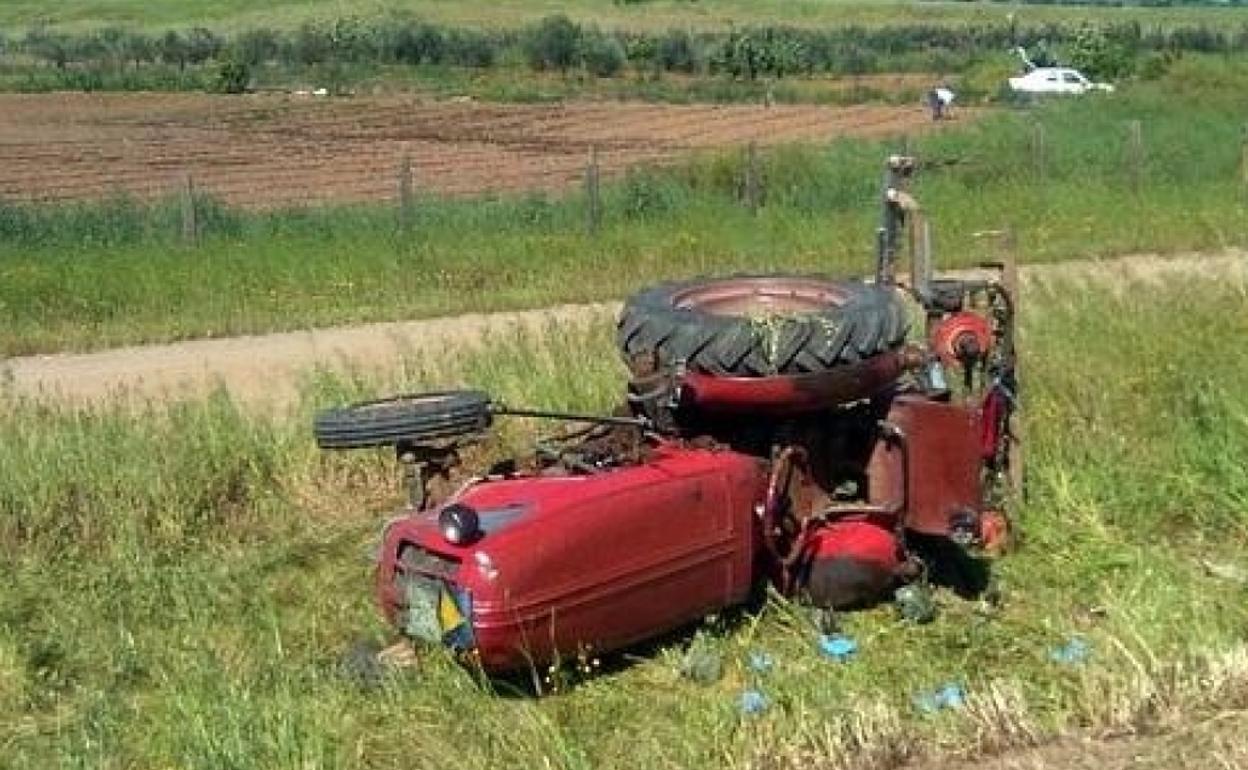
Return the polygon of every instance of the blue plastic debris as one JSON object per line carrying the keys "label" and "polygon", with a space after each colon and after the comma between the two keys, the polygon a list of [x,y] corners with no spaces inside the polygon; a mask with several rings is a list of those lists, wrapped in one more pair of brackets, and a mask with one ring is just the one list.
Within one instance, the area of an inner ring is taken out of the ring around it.
{"label": "blue plastic debris", "polygon": [[752,716],[759,714],[766,710],[769,705],[769,701],[760,691],[753,689],[743,691],[740,701],[740,708],[743,714]]}
{"label": "blue plastic debris", "polygon": [[751,670],[758,673],[765,673],[771,670],[774,666],[774,660],[771,655],[763,651],[754,650],[749,652],[748,657],[748,665]]}
{"label": "blue plastic debris", "polygon": [[841,634],[828,635],[824,634],[819,637],[819,648],[824,655],[840,662],[846,662],[857,652],[858,648],[856,641],[851,638]]}
{"label": "blue plastic debris", "polygon": [[961,686],[955,683],[946,683],[939,691],[938,696],[944,708],[953,709],[961,709],[965,704],[965,695]]}
{"label": "blue plastic debris", "polygon": [[948,682],[933,690],[922,692],[915,696],[914,703],[919,711],[930,714],[941,710],[948,709],[956,710],[962,708],[965,704],[965,694],[963,689],[958,683]]}
{"label": "blue plastic debris", "polygon": [[1091,646],[1083,637],[1073,636],[1060,646],[1053,649],[1050,653],[1051,660],[1062,665],[1076,666],[1086,662],[1091,653]]}

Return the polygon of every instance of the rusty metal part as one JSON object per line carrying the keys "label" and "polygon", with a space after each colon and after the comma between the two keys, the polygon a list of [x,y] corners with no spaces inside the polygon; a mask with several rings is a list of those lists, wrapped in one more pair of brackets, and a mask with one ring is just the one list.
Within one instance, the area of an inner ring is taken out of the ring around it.
{"label": "rusty metal part", "polygon": [[798,506],[793,494],[795,481],[800,485],[807,482],[806,462],[807,456],[806,449],[791,444],[779,450],[774,457],[765,497],[762,504],[761,527],[762,542],[766,550],[781,568],[782,590],[787,590],[787,568],[800,550],[805,521],[794,509]]}
{"label": "rusty metal part", "polygon": [[871,458],[867,472],[870,483],[870,500],[892,500],[905,495],[904,525],[907,529],[940,536],[948,535],[951,514],[962,509],[979,510],[982,506],[980,435],[980,425],[976,410],[960,405],[936,402],[917,396],[906,395],[895,399],[887,419],[905,433],[908,464],[885,446],[878,446]]}

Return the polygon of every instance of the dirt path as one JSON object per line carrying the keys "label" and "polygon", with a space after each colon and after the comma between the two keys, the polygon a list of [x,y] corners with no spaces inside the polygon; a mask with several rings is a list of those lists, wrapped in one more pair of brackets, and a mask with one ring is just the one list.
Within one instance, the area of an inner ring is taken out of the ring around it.
{"label": "dirt path", "polygon": [[[254,403],[287,402],[296,394],[302,377],[319,366],[328,369],[384,370],[413,355],[452,355],[520,328],[538,333],[549,323],[570,324],[611,317],[618,309],[616,302],[590,305],[569,305],[530,311],[471,315],[407,322],[382,323],[296,332],[121,348],[94,353],[32,356],[11,359],[0,366],[0,377],[16,394],[52,396],[77,401],[96,400],[121,393],[159,399],[198,395],[219,384],[237,398]],[[1115,284],[1171,282],[1196,273],[1213,274],[1248,287],[1248,252],[1233,251],[1217,254],[1192,254],[1172,256],[1138,255],[1103,261],[1074,262],[1023,267],[1024,285],[1037,285],[1054,279]]]}
{"label": "dirt path", "polygon": [[967,761],[933,761],[915,764],[906,770],[1182,770],[1248,770],[1248,739],[1243,736],[1248,724],[1248,712],[1228,711],[1187,725],[1175,731],[1154,735],[1134,735],[1103,738],[1069,738],[1034,748],[1012,750],[996,756]]}

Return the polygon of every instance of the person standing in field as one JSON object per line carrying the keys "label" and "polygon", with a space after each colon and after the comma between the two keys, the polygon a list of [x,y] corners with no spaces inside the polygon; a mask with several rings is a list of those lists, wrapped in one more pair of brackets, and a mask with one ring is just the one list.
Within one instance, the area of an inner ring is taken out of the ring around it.
{"label": "person standing in field", "polygon": [[927,103],[934,121],[950,118],[952,102],[956,99],[954,92],[943,84],[928,91],[927,96]]}

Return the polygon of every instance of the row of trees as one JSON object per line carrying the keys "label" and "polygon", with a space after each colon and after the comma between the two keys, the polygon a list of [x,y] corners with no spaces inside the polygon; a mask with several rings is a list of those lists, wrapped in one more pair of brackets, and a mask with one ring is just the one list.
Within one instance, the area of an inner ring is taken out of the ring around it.
{"label": "row of trees", "polygon": [[272,62],[307,65],[336,61],[380,62],[411,64],[444,63],[484,68],[495,64],[499,51],[512,43],[505,35],[457,29],[445,30],[424,23],[366,24],[350,18],[325,25],[307,24],[290,32],[265,28],[246,30],[229,36],[202,27],[185,31],[172,30],[153,36],[114,27],[77,35],[41,28],[29,30],[24,36],[7,42],[0,38],[1,49],[30,56],[61,68],[74,64],[146,65],[159,62],[184,68],[212,61],[232,61],[251,66]]}
{"label": "row of trees", "polygon": [[309,23],[292,30],[254,29],[228,35],[201,28],[153,35],[113,28],[76,35],[40,28],[10,40],[0,36],[0,48],[55,67],[135,67],[157,63],[184,69],[209,63],[228,64],[234,72],[269,63],[297,66],[349,62],[384,64],[442,64],[484,68],[503,62],[522,61],[535,69],[565,71],[581,68],[597,76],[613,76],[624,70],[724,74],[741,80],[809,73],[856,73],[913,68],[947,70],[983,52],[1044,45],[1081,52],[1090,62],[1107,61],[1118,71],[1141,51],[1248,51],[1248,25],[1235,29],[1194,26],[1149,30],[1134,22],[1095,27],[1058,24],[1022,28],[1010,23],[955,26],[912,24],[869,28],[801,29],[785,27],[754,27],[722,32],[606,33],[555,15],[519,31],[482,31],[440,27],[417,21],[341,19],[328,23]]}

